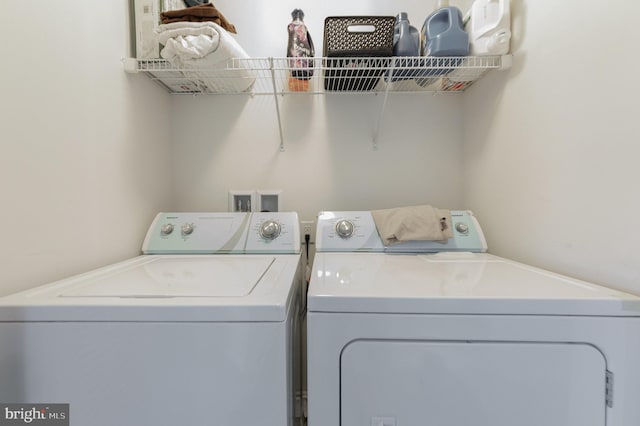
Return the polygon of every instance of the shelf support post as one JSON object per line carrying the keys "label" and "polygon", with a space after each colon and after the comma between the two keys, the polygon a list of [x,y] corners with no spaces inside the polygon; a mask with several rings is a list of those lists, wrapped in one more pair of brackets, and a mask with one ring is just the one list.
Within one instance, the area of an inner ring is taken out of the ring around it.
{"label": "shelf support post", "polygon": [[280,146],[279,148],[280,152],[284,152],[284,142],[282,125],[281,120],[281,116],[278,96],[277,89],[275,72],[274,65],[274,61],[273,57],[269,57],[269,67],[270,69],[273,92],[275,103],[280,140]]}
{"label": "shelf support post", "polygon": [[[396,58],[394,56],[391,60],[391,67],[389,67],[387,76],[385,77],[387,78],[383,101],[378,116],[375,129],[374,130],[372,148],[373,152],[378,150],[378,140],[381,123],[383,117],[388,96],[389,90],[394,72]],[[383,82],[385,78],[383,74]]]}

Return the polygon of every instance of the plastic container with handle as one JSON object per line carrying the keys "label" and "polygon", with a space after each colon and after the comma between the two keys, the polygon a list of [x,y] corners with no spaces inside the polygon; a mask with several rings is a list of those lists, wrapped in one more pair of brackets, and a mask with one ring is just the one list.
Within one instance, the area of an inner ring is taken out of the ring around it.
{"label": "plastic container with handle", "polygon": [[504,55],[508,53],[510,49],[511,30],[510,15],[510,5],[509,0],[475,0],[470,11],[470,19],[466,26],[470,39],[470,50],[472,55],[480,56],[485,55]]}

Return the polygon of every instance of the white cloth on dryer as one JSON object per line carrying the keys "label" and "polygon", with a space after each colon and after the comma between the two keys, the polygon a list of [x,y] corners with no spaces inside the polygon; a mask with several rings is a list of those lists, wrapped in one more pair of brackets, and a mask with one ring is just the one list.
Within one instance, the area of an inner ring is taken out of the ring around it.
{"label": "white cloth on dryer", "polygon": [[422,205],[420,206],[414,206],[372,211],[372,215],[379,234],[385,246],[396,244],[401,242],[422,240],[445,242],[454,236],[451,227],[451,214],[450,210],[439,209],[428,205]]}

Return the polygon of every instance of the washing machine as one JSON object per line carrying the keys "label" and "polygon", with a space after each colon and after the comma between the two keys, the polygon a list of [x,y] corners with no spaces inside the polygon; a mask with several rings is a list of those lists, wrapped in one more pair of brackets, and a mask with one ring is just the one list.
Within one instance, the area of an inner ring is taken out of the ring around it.
{"label": "washing machine", "polygon": [[411,242],[383,247],[370,212],[341,212],[320,213],[316,236],[317,247],[308,294],[308,426],[403,426],[426,425],[449,426],[638,426],[640,420],[640,297],[553,273],[489,254],[478,220],[469,211],[452,211],[453,237],[446,242]]}
{"label": "washing machine", "polygon": [[300,357],[301,283],[303,279],[297,213],[161,213],[153,220],[143,245],[143,255],[107,267],[0,299],[0,403],[18,404],[20,408],[5,411],[15,419],[47,404],[68,404],[67,424],[79,426],[201,426],[294,425],[294,401],[299,383]]}

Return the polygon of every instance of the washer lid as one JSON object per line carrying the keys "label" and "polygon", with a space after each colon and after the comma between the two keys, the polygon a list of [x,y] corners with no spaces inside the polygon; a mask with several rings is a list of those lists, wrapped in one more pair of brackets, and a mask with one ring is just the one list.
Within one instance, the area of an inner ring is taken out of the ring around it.
{"label": "washer lid", "polygon": [[449,252],[429,255],[398,255],[374,253],[320,253],[316,255],[308,296],[308,311],[323,312],[415,313],[424,314],[510,314],[640,316],[640,297],[563,276],[487,254]]}
{"label": "washer lid", "polygon": [[269,256],[246,258],[218,256],[205,258],[197,257],[155,257],[142,264],[114,271],[71,287],[60,293],[58,297],[106,297],[131,298],[213,297],[244,297],[250,293],[274,261],[275,257]]}
{"label": "washer lid", "polygon": [[0,298],[0,321],[149,321],[170,322],[193,321],[211,322],[224,321],[278,322],[285,321],[296,292],[300,255],[146,255],[47,285]]}

